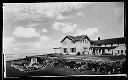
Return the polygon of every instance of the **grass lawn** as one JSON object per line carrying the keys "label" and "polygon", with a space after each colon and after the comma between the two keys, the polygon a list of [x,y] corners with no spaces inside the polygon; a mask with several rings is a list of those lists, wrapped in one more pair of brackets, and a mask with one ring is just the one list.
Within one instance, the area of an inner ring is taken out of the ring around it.
{"label": "grass lawn", "polygon": [[[75,70],[70,69],[66,69],[62,68],[52,67],[44,68],[43,70],[31,72],[22,72],[18,70],[13,68],[12,66],[11,68],[11,62],[8,61],[6,64],[6,76],[9,77],[16,77],[20,76],[18,77],[23,76],[56,76],[71,75],[97,75],[102,73],[100,73],[87,71],[81,72],[77,70],[73,71]],[[79,60],[81,58],[82,59],[86,59],[101,60],[107,61],[118,60],[122,59],[125,57],[119,56],[112,56],[108,55],[110,56],[106,55],[103,55],[99,56],[91,55],[77,56],[65,55],[67,56],[54,56],[60,58],[73,59],[74,58]]]}
{"label": "grass lawn", "polygon": [[66,76],[75,75],[91,75],[100,74],[102,73],[91,72],[89,71],[81,72],[77,70],[74,71],[73,69],[66,69],[62,68],[52,67],[45,68],[42,70],[31,72],[22,72],[18,70],[13,68],[13,67],[10,66],[11,62],[7,62],[6,65],[6,76],[9,77],[16,77],[31,76],[64,76],[68,75]]}
{"label": "grass lawn", "polygon": [[80,56],[72,55],[63,55],[61,56],[54,56],[56,57],[68,59],[89,59],[98,60],[107,61],[120,60],[126,58],[124,56],[120,56],[106,55],[84,55]]}

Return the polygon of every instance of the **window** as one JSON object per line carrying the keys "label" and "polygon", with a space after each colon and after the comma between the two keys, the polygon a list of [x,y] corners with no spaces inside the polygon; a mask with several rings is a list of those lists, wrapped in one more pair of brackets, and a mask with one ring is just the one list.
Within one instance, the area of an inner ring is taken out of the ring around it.
{"label": "window", "polygon": [[70,48],[71,53],[75,53],[76,52],[76,48]]}
{"label": "window", "polygon": [[84,44],[84,40],[82,40],[83,42]]}
{"label": "window", "polygon": [[87,41],[87,39],[83,39],[83,43],[86,43]]}
{"label": "window", "polygon": [[121,50],[121,53],[123,53],[123,50]]}
{"label": "window", "polygon": [[108,52],[112,50],[110,49],[108,49]]}
{"label": "window", "polygon": [[101,51],[101,49],[99,49],[99,54]]}
{"label": "window", "polygon": [[70,42],[73,44],[73,41]]}
{"label": "window", "polygon": [[118,44],[113,44],[113,46],[118,46]]}
{"label": "window", "polygon": [[84,40],[84,43],[88,42],[86,41],[88,40]]}
{"label": "window", "polygon": [[118,52],[119,54],[119,49]]}
{"label": "window", "polygon": [[68,52],[67,51],[67,48],[64,48],[64,53]]}
{"label": "window", "polygon": [[105,45],[103,44],[100,46],[105,47]]}

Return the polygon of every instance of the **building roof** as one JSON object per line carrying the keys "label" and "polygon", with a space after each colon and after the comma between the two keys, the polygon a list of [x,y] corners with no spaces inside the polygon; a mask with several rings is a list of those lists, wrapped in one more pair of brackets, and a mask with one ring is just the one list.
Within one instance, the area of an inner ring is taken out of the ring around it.
{"label": "building roof", "polygon": [[89,48],[98,49],[113,49],[117,47],[118,46],[114,46],[102,47],[98,46],[100,47],[91,47]]}
{"label": "building roof", "polygon": [[126,39],[125,37],[122,37],[118,38],[114,38],[101,40],[96,40],[92,42],[95,44],[121,44],[125,43]]}
{"label": "building roof", "polygon": [[97,40],[90,40],[88,36],[87,35],[83,35],[74,37],[74,36],[67,35],[61,42],[61,43],[67,38],[73,41],[74,42],[79,41],[84,38],[86,37],[91,43],[99,45],[100,44],[124,44],[126,40],[126,37],[113,38],[109,39]]}
{"label": "building roof", "polygon": [[73,41],[74,42],[79,41],[84,38],[86,37],[89,41],[91,41],[88,37],[87,35],[75,36],[77,37],[67,35],[61,42],[61,43],[67,38]]}
{"label": "building roof", "polygon": [[61,47],[55,47],[57,48],[52,48],[55,49],[61,49]]}

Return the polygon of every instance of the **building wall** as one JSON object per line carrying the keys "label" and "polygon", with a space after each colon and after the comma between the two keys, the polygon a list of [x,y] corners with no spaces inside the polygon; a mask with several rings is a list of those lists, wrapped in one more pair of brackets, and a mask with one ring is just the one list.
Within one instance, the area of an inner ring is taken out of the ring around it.
{"label": "building wall", "polygon": [[110,54],[112,54],[112,49],[105,49],[105,53]]}
{"label": "building wall", "polygon": [[[85,51],[85,53],[88,52],[89,52],[90,45],[90,41],[86,40],[86,42],[85,44],[83,40],[75,42],[74,44],[70,39],[66,38],[61,44],[61,51],[63,54],[67,54],[65,53],[64,52],[63,48],[67,48],[68,53],[71,54],[76,54],[78,52],[83,53],[81,52]],[[72,53],[70,49],[71,48],[76,48],[76,52]],[[84,48],[87,48],[86,51],[85,50]]]}
{"label": "building wall", "polygon": [[70,41],[67,37],[61,44],[61,48],[62,48],[61,50],[63,54],[67,54],[65,53],[64,52],[63,48],[68,48],[67,49],[67,51],[69,54],[71,45],[73,47],[74,46],[75,47],[71,40]]}
{"label": "building wall", "polygon": [[118,44],[113,44],[113,46],[118,46]]}
{"label": "building wall", "polygon": [[105,47],[105,44],[102,44],[101,47]]}
{"label": "building wall", "polygon": [[[124,45],[119,45],[118,47],[113,50],[113,54],[114,53],[113,55],[121,55],[122,54],[126,55],[125,50],[126,50],[126,46]],[[123,50],[123,53],[121,53],[121,50]],[[119,53],[118,51],[119,49]]]}
{"label": "building wall", "polygon": [[111,45],[112,44],[107,44],[106,47],[110,47]]}
{"label": "building wall", "polygon": [[89,52],[89,54],[92,54],[93,50],[94,49],[90,49]]}
{"label": "building wall", "polygon": [[[67,48],[67,50],[68,54],[77,54],[75,53],[80,52],[80,53],[84,52],[84,54],[92,54],[93,50],[94,49],[90,49],[89,50],[90,46],[96,47],[99,45],[90,44],[90,42],[88,39],[85,44],[83,40],[75,42],[74,44],[70,39],[66,38],[61,44],[61,53],[65,54],[67,54],[67,53],[64,53],[64,52],[63,48]],[[118,53],[118,50],[123,50],[123,54],[127,54],[125,52],[126,48],[125,44],[114,44],[110,45],[112,44],[109,44],[105,45],[107,44],[103,44],[99,47],[106,47],[115,46],[119,46],[117,48],[113,49],[108,49],[110,50],[106,49],[105,48],[105,52],[103,53],[114,54],[112,55],[121,54],[121,53],[122,52]],[[102,53],[102,49],[100,52],[99,49],[95,52],[97,55],[101,55]],[[72,53],[70,49],[72,48],[76,48],[76,52]],[[84,49],[85,47],[86,49],[87,50]]]}
{"label": "building wall", "polygon": [[[76,42],[75,44],[77,51],[75,52],[81,52],[81,54],[84,50],[85,51],[85,55],[89,50],[90,46],[90,43],[87,39],[85,44],[83,40],[79,42]],[[85,48],[86,48],[86,49],[85,50]]]}

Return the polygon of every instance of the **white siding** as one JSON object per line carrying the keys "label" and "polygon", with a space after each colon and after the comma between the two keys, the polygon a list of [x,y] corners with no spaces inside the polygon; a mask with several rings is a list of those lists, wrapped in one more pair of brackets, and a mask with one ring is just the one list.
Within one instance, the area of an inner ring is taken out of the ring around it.
{"label": "white siding", "polygon": [[[122,54],[126,55],[125,50],[126,50],[126,46],[120,45],[118,47],[113,50],[114,55],[118,55]],[[121,50],[123,50],[123,53],[121,53]],[[119,49],[119,54],[118,52]]]}
{"label": "white siding", "polygon": [[[67,44],[64,44],[62,41],[61,45],[62,49],[62,54],[63,52],[63,48],[67,48],[68,53],[75,54],[78,52],[82,52],[81,53],[84,51],[84,47],[87,48],[88,53],[89,51],[90,45],[90,41],[87,40],[86,43],[83,43],[83,41],[79,41],[74,43],[70,40],[68,38],[63,41]],[[76,48],[76,53],[71,53],[70,48]]]}
{"label": "white siding", "polygon": [[112,46],[111,45],[111,44],[107,44],[106,47]]}
{"label": "white siding", "polygon": [[125,44],[119,44],[119,46],[125,46]]}
{"label": "white siding", "polygon": [[102,44],[101,47],[105,47],[105,44]]}
{"label": "white siding", "polygon": [[113,46],[118,46],[118,44],[113,44]]}

